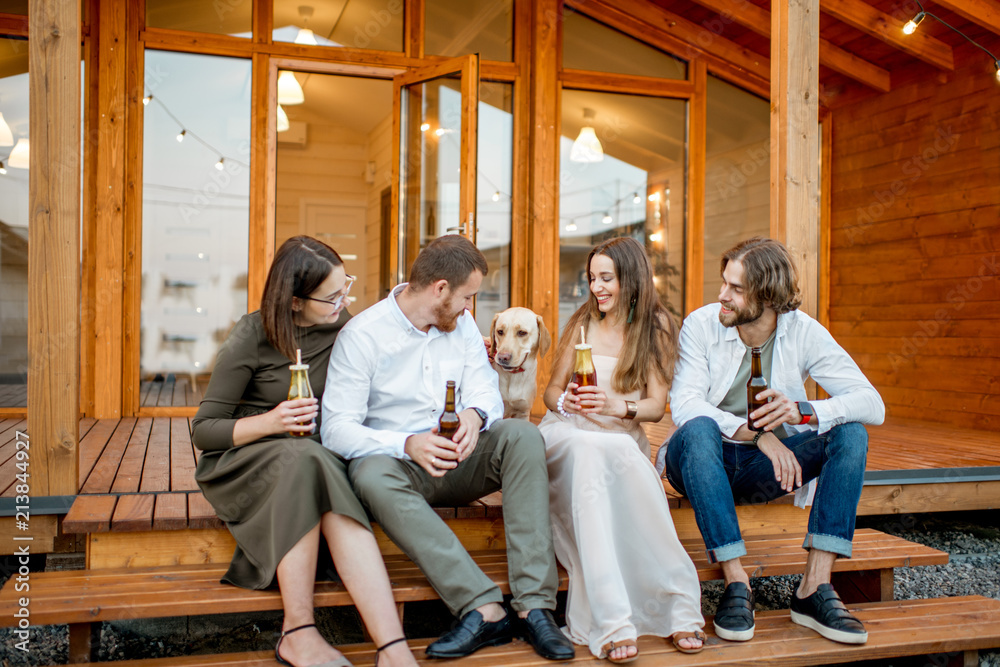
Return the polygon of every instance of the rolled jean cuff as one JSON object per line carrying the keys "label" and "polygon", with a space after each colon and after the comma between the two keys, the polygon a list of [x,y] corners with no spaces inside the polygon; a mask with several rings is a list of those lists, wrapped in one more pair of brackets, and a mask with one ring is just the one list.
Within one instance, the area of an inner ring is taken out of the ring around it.
{"label": "rolled jean cuff", "polygon": [[727,561],[744,556],[747,552],[744,541],[740,540],[714,549],[707,550],[707,556],[710,563],[717,563]]}
{"label": "rolled jean cuff", "polygon": [[459,610],[458,618],[462,618],[473,610],[490,603],[494,603],[503,604],[503,596],[498,587],[494,588],[475,598]]}
{"label": "rolled jean cuff", "polygon": [[844,538],[826,534],[812,533],[808,533],[803,543],[803,548],[808,549],[815,549],[832,553],[849,558],[852,556],[852,541]]}

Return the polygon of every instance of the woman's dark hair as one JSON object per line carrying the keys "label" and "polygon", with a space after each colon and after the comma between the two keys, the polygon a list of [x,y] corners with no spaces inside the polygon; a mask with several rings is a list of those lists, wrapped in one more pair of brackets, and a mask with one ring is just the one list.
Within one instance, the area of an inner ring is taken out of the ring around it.
{"label": "woman's dark hair", "polygon": [[313,293],[326,280],[334,266],[343,266],[343,261],[336,251],[324,243],[308,236],[295,236],[285,241],[276,253],[268,274],[263,293],[260,310],[265,333],[271,345],[288,358],[294,360],[297,346],[295,325],[293,321],[293,297],[303,298]]}
{"label": "woman's dark hair", "polygon": [[[677,352],[677,328],[671,315],[660,301],[653,279],[653,269],[643,246],[632,237],[617,237],[602,242],[590,252],[587,262],[588,281],[593,258],[597,255],[605,255],[613,261],[620,288],[614,314],[622,323],[627,322],[629,312],[634,307],[631,323],[625,323],[624,339],[612,379],[612,387],[619,393],[629,393],[646,387],[651,369],[668,387],[671,383]],[[572,315],[561,336],[557,359],[571,346],[579,342],[580,328],[602,318],[596,297],[591,290],[588,300]]]}

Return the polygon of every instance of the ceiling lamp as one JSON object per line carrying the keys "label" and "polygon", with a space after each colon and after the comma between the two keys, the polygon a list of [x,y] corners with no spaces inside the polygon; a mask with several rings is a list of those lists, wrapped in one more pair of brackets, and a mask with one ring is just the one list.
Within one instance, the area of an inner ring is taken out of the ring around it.
{"label": "ceiling lamp", "polygon": [[593,163],[602,161],[604,157],[603,147],[596,135],[592,122],[596,115],[592,109],[583,108],[584,124],[571,149],[570,160],[574,162],[585,163]]}
{"label": "ceiling lamp", "polygon": [[[302,45],[318,46],[318,43],[312,30],[302,26],[299,30],[294,43]],[[304,26],[308,23],[314,12],[314,8],[310,6],[299,6],[298,10]]]}
{"label": "ceiling lamp", "polygon": [[278,103],[284,105],[296,105],[304,103],[304,93],[293,72],[287,70],[279,72],[278,83]]}
{"label": "ceiling lamp", "polygon": [[0,146],[13,146],[14,142],[12,133],[10,127],[4,119],[2,113],[0,113]]}
{"label": "ceiling lamp", "polygon": [[290,127],[290,123],[287,114],[279,103],[277,106],[277,132],[282,132],[287,131]]}
{"label": "ceiling lamp", "polygon": [[19,139],[9,155],[7,166],[13,168],[25,169],[29,168],[29,140],[25,138]]}

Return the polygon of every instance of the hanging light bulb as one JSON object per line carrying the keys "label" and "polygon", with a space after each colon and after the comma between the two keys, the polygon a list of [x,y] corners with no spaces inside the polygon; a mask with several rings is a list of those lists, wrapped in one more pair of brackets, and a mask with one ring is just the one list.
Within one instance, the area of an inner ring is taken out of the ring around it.
{"label": "hanging light bulb", "polygon": [[277,132],[282,132],[287,131],[290,127],[290,122],[286,113],[280,104],[277,107]]}
{"label": "hanging light bulb", "polygon": [[574,162],[585,163],[593,163],[602,161],[604,157],[603,147],[596,135],[592,122],[596,115],[592,109],[583,108],[584,124],[571,149],[570,160]]}
{"label": "hanging light bulb", "polygon": [[910,35],[913,34],[926,15],[925,11],[920,11],[914,18],[910,20],[904,25],[903,30],[904,34]]}
{"label": "hanging light bulb", "polygon": [[29,162],[30,148],[29,139],[22,138],[17,141],[8,158],[8,166],[12,168],[25,169],[29,169]]}
{"label": "hanging light bulb", "polygon": [[608,213],[606,212],[602,218],[602,223],[606,225],[612,224],[613,220],[612,216]]}
{"label": "hanging light bulb", "polygon": [[565,226],[565,230],[571,232],[576,231],[578,228],[575,222],[571,222]]}
{"label": "hanging light bulb", "polygon": [[649,241],[656,243],[662,241],[663,237],[662,233],[659,230],[649,235]]}
{"label": "hanging light bulb", "polygon": [[183,129],[176,135],[176,139],[178,143],[179,143],[183,142],[186,135],[186,129]]}
{"label": "hanging light bulb", "polygon": [[642,200],[642,199],[638,193],[636,191],[633,196],[633,201],[632,199],[633,204],[640,204]]}
{"label": "hanging light bulb", "polygon": [[301,86],[297,80],[294,73],[288,70],[280,72],[278,79],[278,103],[284,105],[296,105],[304,103],[304,93]]}
{"label": "hanging light bulb", "polygon": [[12,132],[9,126],[3,117],[3,113],[0,113],[0,146],[13,146],[14,142]]}
{"label": "hanging light bulb", "polygon": [[152,99],[153,99],[153,95],[151,94],[146,96],[142,99],[143,106],[147,106]]}
{"label": "hanging light bulb", "polygon": [[0,175],[6,175],[7,171],[2,161],[0,161]]}
{"label": "hanging light bulb", "polygon": [[430,127],[430,123],[425,122],[420,125],[420,128],[421,132],[425,132],[429,130],[431,126]]}
{"label": "hanging light bulb", "polygon": [[996,73],[996,77],[999,83],[1000,81],[1000,59],[995,62]]}
{"label": "hanging light bulb", "polygon": [[215,164],[215,168],[218,170],[222,171],[224,168],[224,158],[220,157],[219,161]]}
{"label": "hanging light bulb", "polygon": [[500,192],[496,190],[492,196],[492,201],[494,202],[498,202],[500,198]]}
{"label": "hanging light bulb", "polygon": [[304,25],[299,30],[294,43],[302,45],[318,46],[318,43],[312,30],[305,27],[312,16],[314,12],[314,7],[302,5],[298,9],[300,17]]}

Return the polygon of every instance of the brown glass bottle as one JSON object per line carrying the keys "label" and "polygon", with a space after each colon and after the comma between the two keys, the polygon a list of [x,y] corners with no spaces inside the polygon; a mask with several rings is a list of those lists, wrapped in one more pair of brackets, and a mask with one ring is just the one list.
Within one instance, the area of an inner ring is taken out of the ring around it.
{"label": "brown glass bottle", "polygon": [[575,362],[571,382],[575,383],[579,386],[597,386],[596,371],[593,362],[591,350],[593,348],[587,344],[577,344],[575,347]]}
{"label": "brown glass bottle", "polygon": [[446,394],[444,410],[439,420],[438,429],[438,435],[451,440],[460,427],[460,421],[456,409],[455,388],[457,384],[453,381],[447,381],[446,386]]}
{"label": "brown glass bottle", "polygon": [[[308,372],[310,368],[308,364],[297,363],[290,365],[291,377],[288,394],[288,400],[293,400],[305,398],[313,398],[314,396],[311,386]],[[289,436],[302,437],[311,435],[310,431],[306,430],[304,431],[289,432]],[[315,421],[312,421],[310,425],[315,426]]]}
{"label": "brown glass bottle", "polygon": [[767,389],[767,381],[762,373],[761,356],[761,348],[757,347],[752,347],[751,374],[747,384],[747,411],[748,415],[747,424],[748,428],[753,431],[763,431],[763,428],[755,428],[753,424],[754,420],[750,418],[750,414],[767,403],[767,399],[759,399],[755,398],[757,394]]}

